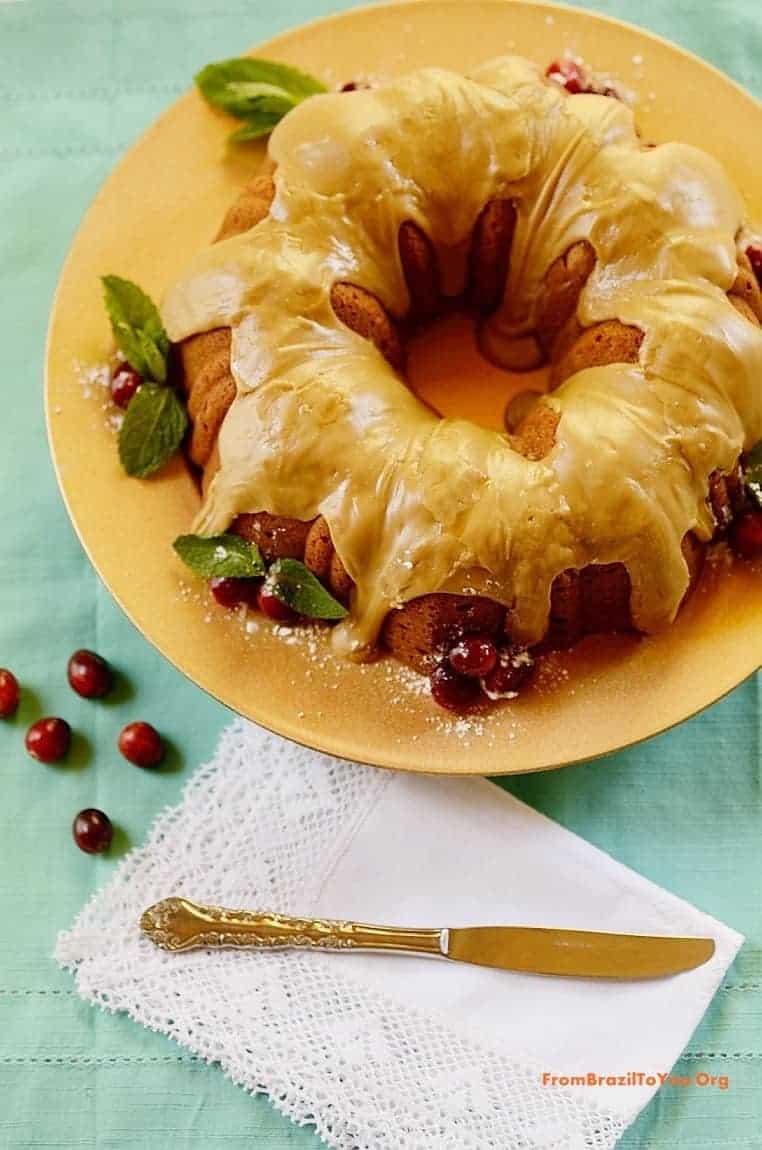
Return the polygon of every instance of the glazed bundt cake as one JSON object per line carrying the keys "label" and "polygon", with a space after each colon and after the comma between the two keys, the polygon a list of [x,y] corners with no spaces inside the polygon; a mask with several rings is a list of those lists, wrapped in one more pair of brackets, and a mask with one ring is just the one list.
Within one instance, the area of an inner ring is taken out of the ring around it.
{"label": "glazed bundt cake", "polygon": [[[762,438],[762,292],[744,251],[744,210],[739,196],[715,160],[686,144],[646,146],[638,138],[630,108],[603,95],[568,95],[521,58],[507,57],[482,66],[471,78],[427,68],[367,91],[314,96],[289,113],[270,137],[268,167],[230,209],[216,240],[164,297],[163,317],[171,339],[177,342],[193,428],[189,452],[203,474],[204,501],[194,530],[209,536],[230,529],[256,542],[265,558],[299,557],[350,609],[332,634],[336,651],[361,658],[379,644],[416,669],[429,670],[435,654],[453,633],[503,634],[524,645],[569,645],[588,632],[627,629],[650,633],[671,623],[701,567],[705,547],[738,499],[738,456]],[[488,358],[515,371],[551,364],[551,392],[510,407],[505,435],[458,419],[441,419],[412,394],[403,376],[405,335],[455,296],[478,315],[480,347]]]}

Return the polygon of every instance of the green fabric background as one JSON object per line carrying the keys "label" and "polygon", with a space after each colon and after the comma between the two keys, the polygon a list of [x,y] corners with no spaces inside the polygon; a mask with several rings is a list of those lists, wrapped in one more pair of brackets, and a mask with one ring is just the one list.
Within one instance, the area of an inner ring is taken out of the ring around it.
{"label": "green fabric background", "polygon": [[[61,263],[81,215],[118,156],[186,86],[197,67],[320,14],[352,6],[351,0],[283,0],[273,3],[214,0],[117,0],[103,4],[56,0],[0,6],[0,624],[0,665],[13,667],[27,689],[18,719],[0,725],[0,1148],[76,1147],[211,1150],[216,1146],[311,1150],[319,1145],[314,1133],[291,1126],[262,1098],[252,1098],[169,1041],[82,1004],[50,957],[54,939],[130,845],[140,842],[158,808],[175,800],[190,769],[209,755],[229,713],[182,678],[132,629],[92,572],[65,516],[48,459],[42,415],[42,361],[48,310]],[[510,782],[509,789],[636,869],[743,931],[749,940],[677,1069],[729,1074],[730,1089],[663,1090],[622,1141],[626,1150],[762,1146],[762,943],[760,809],[760,681],[757,676],[704,715],[659,739],[605,761]],[[703,55],[761,95],[762,13],[756,0],[602,0],[589,7],[643,23]],[[65,662],[71,651],[81,645],[96,647],[126,673],[115,699],[98,705],[77,700],[65,683]],[[174,743],[169,765],[160,772],[138,772],[120,759],[113,744],[121,724],[134,716],[155,721]],[[63,713],[79,733],[67,765],[45,768],[23,753],[24,726],[43,713]],[[120,826],[114,852],[102,860],[81,855],[68,837],[72,814],[87,805],[103,806]],[[753,146],[739,125],[729,125],[742,147]]]}

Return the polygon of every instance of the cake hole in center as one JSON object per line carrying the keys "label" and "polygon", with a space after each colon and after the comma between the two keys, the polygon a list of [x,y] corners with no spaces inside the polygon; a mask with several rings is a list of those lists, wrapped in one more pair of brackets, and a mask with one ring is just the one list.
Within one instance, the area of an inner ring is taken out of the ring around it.
{"label": "cake hole in center", "polygon": [[504,416],[506,404],[519,392],[529,390],[546,393],[548,389],[549,371],[548,366],[522,373],[504,370],[485,359],[479,350],[476,337],[476,323],[471,315],[455,311],[432,322],[410,340],[407,347],[407,381],[413,392],[443,418],[464,418],[484,427],[505,431]]}

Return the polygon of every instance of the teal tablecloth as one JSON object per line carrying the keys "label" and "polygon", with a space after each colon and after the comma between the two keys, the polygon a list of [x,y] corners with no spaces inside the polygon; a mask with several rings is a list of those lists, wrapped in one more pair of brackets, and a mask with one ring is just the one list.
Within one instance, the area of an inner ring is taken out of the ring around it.
{"label": "teal tablecloth", "polygon": [[[252,1098],[163,1038],[81,1004],[50,956],[54,938],[130,845],[140,841],[159,806],[174,801],[190,767],[208,755],[229,714],[172,670],[129,625],[94,576],[71,530],[54,483],[42,425],[42,362],[47,315],[59,268],[79,218],[118,156],[186,85],[197,66],[332,9],[352,7],[351,0],[238,0],[114,0],[110,3],[53,0],[49,3],[0,4],[0,492],[0,665],[13,667],[27,688],[18,720],[0,724],[0,1144],[1,1148],[84,1147],[149,1150],[318,1147],[313,1132],[292,1127],[262,1099]],[[760,705],[758,677],[701,717],[654,741],[610,760],[510,782],[510,789],[633,867],[743,931],[749,939],[700,1029],[690,1042],[679,1070],[729,1074],[730,1089],[663,1090],[623,1141],[628,1150],[762,1147],[762,975]],[[762,16],[756,0],[600,0],[589,7],[639,21],[695,50],[762,95]],[[65,683],[65,662],[72,648],[94,646],[127,672],[116,700],[97,706],[78,701]],[[119,758],[113,740],[122,723],[133,716],[155,720],[178,748],[164,772],[138,772]],[[43,767],[26,758],[22,744],[24,726],[40,713],[66,715],[81,735],[66,767]],[[103,806],[120,824],[116,847],[110,858],[94,859],[76,852],[68,834],[71,815],[85,805]],[[735,124],[739,147],[760,147]]]}

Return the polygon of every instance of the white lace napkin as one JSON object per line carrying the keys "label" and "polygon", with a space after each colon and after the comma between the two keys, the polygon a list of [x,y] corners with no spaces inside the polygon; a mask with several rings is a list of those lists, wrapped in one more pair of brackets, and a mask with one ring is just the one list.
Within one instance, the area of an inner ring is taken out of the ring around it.
{"label": "white lace napkin", "polygon": [[[542,1076],[600,1076],[627,1081],[668,1072],[696,1026],[740,944],[742,936],[657,887],[486,781],[402,775],[339,762],[237,721],[224,735],[213,762],[193,775],[180,805],[159,815],[145,847],[132,852],[58,943],[57,960],[74,971],[81,996],[173,1037],[251,1091],[263,1092],[292,1120],[313,1125],[328,1145],[343,1150],[597,1150],[611,1147],[657,1088],[658,1078],[637,1084],[552,1085]],[[641,932],[712,935],[718,944],[714,960],[698,969],[663,981],[619,984],[516,974],[411,957],[303,952],[161,952],[138,932],[141,910],[172,893],[227,906],[422,926],[511,923]]]}

